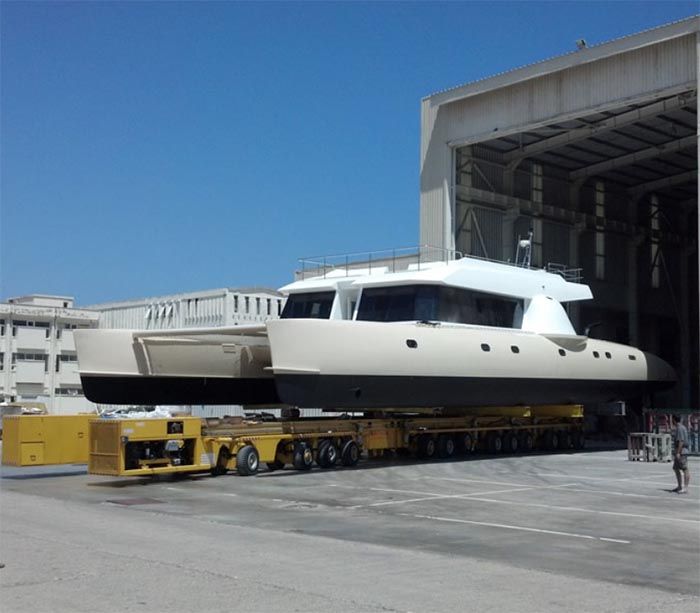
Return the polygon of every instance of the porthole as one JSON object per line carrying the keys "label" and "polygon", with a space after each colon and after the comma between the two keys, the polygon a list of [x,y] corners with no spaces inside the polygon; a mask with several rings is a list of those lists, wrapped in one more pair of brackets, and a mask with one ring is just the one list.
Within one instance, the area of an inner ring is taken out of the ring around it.
{"label": "porthole", "polygon": [[520,352],[519,347],[514,345],[510,347],[512,348],[511,349],[512,353],[517,354]]}
{"label": "porthole", "polygon": [[558,351],[560,356],[566,356],[566,352],[565,350],[560,348]]}
{"label": "porthole", "polygon": [[491,349],[489,344],[483,343],[481,345],[481,349],[485,352],[490,352]]}
{"label": "porthole", "polygon": [[599,358],[600,356],[599,352],[597,351],[593,351],[593,354],[594,358]]}
{"label": "porthole", "polygon": [[611,353],[609,352],[605,352],[605,356],[607,359],[611,359],[612,357]]}
{"label": "porthole", "polygon": [[406,341],[406,345],[410,348],[417,348],[418,345],[416,340],[412,339],[407,339]]}
{"label": "porthole", "polygon": [[631,354],[629,355],[628,356],[629,360],[635,361],[636,360],[636,356]]}

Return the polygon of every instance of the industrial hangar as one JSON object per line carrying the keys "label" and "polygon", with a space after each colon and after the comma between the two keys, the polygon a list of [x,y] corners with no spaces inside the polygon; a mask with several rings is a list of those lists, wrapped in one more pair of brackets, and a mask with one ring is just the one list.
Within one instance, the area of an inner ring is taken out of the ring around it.
{"label": "industrial hangar", "polygon": [[700,43],[700,17],[694,17],[592,47],[579,39],[573,52],[432,95],[422,101],[420,244],[435,245],[472,255],[514,261],[517,241],[533,231],[532,265],[559,263],[581,268],[584,282],[591,286],[595,300],[571,307],[570,316],[579,334],[592,323],[591,336],[633,345],[660,355],[676,368],[680,383],[670,395],[654,399],[656,406],[699,407],[698,274],[698,129],[697,102]]}

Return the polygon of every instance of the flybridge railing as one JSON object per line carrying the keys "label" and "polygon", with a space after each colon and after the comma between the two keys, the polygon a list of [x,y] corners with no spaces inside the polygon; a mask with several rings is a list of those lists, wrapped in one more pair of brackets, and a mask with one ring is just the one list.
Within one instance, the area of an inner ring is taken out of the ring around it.
{"label": "flybridge railing", "polygon": [[[425,245],[417,247],[408,247],[303,258],[299,260],[301,267],[294,276],[300,281],[312,277],[321,277],[326,278],[330,273],[339,273],[348,277],[352,270],[364,269],[369,275],[374,271],[384,269],[393,272],[407,270],[410,265],[415,264],[416,270],[420,270],[423,264],[438,262],[447,262],[465,257],[503,264],[518,268],[529,268],[513,262],[473,255],[466,255],[459,251]],[[545,270],[550,273],[557,274],[569,282],[578,283],[582,282],[582,268],[572,268],[556,263],[548,263]]]}
{"label": "flybridge railing", "polygon": [[365,269],[370,275],[373,270],[385,269],[391,272],[407,270],[410,265],[415,264],[418,271],[422,264],[437,262],[446,262],[464,257],[461,252],[444,248],[423,245],[416,247],[404,247],[373,251],[360,252],[303,258],[299,260],[302,269],[296,272],[297,279],[303,280],[310,277],[325,277],[332,273],[342,272],[348,277],[352,270]]}
{"label": "flybridge railing", "polygon": [[570,268],[562,264],[548,263],[545,271],[555,274],[558,274],[563,277],[566,281],[576,283],[581,283],[582,279],[582,268]]}

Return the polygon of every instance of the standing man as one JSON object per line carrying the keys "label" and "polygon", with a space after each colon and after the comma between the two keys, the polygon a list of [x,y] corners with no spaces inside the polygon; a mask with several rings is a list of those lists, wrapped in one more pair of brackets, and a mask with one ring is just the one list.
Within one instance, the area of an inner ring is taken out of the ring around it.
{"label": "standing man", "polygon": [[690,478],[688,466],[689,438],[687,428],[681,422],[679,415],[673,415],[672,420],[675,427],[674,434],[674,456],[673,469],[676,475],[678,486],[674,491],[680,494],[687,494]]}

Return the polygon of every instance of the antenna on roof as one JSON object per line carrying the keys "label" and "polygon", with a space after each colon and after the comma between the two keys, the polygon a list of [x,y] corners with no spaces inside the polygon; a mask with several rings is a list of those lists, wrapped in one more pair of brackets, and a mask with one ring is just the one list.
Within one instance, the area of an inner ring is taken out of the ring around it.
{"label": "antenna on roof", "polygon": [[531,227],[528,232],[528,236],[525,240],[518,237],[518,241],[516,253],[516,258],[515,262],[516,266],[520,266],[526,268],[530,268],[531,262],[532,244],[532,240],[534,232]]}

